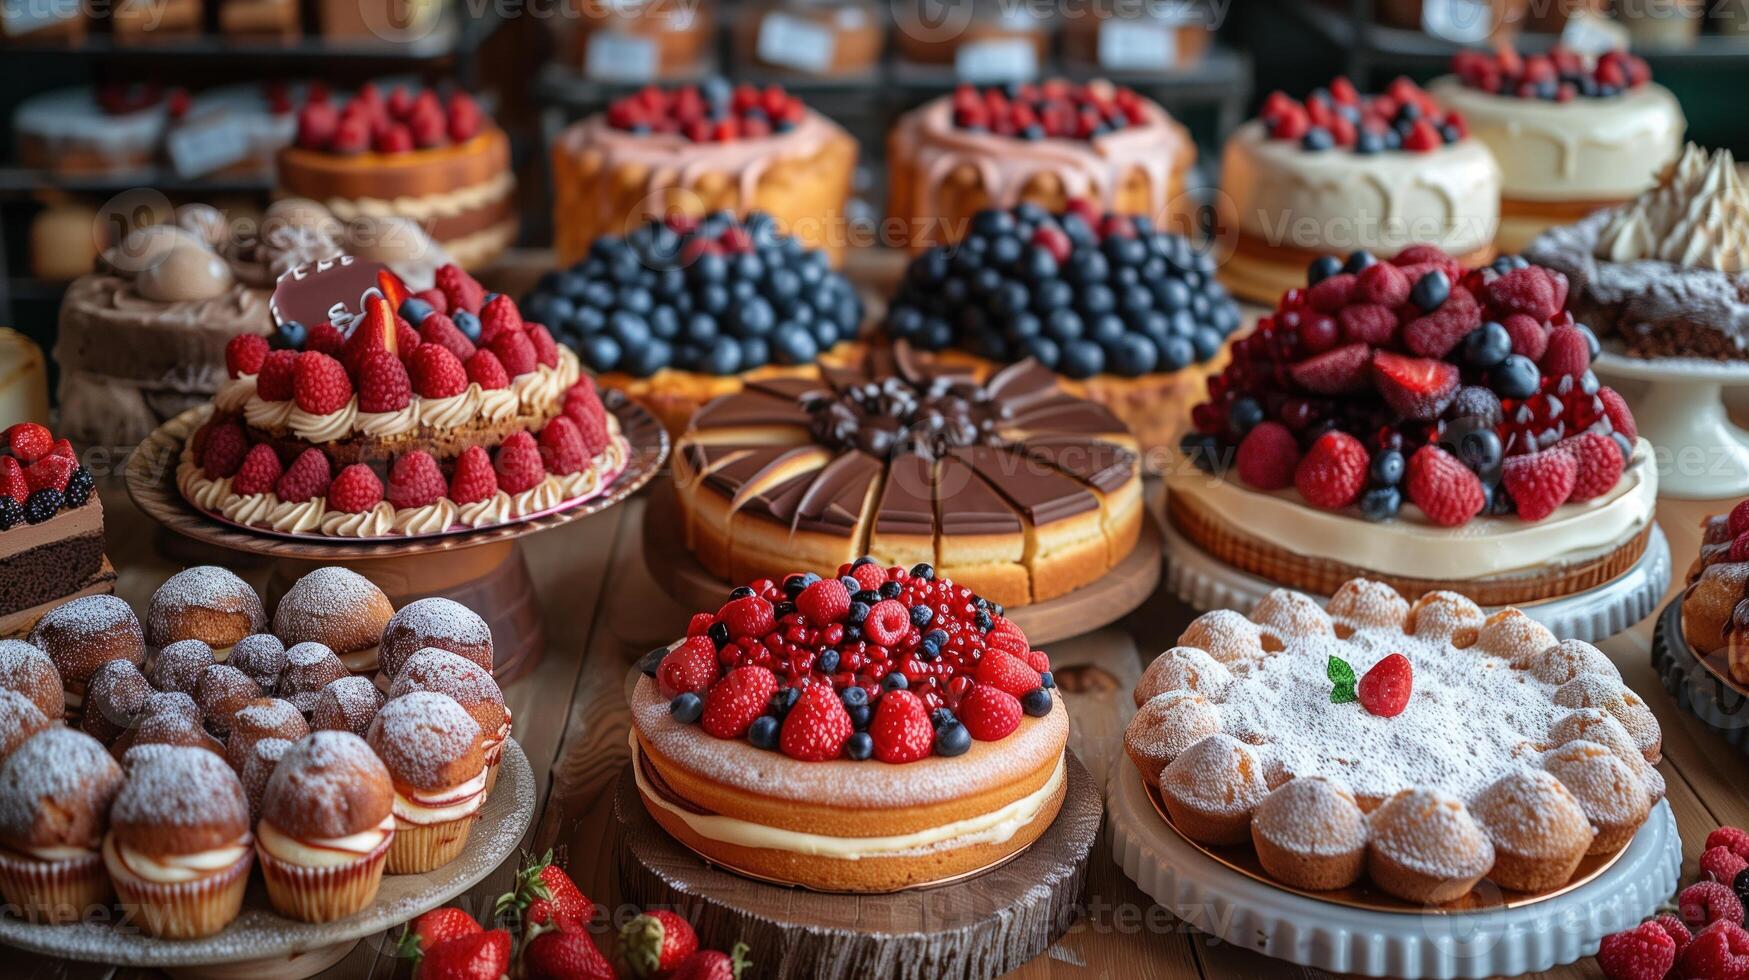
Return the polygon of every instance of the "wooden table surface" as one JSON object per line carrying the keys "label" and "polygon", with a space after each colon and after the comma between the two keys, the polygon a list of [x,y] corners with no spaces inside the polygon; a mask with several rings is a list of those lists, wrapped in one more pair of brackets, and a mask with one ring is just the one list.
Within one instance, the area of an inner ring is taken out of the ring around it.
{"label": "wooden table surface", "polygon": [[[642,497],[596,517],[525,540],[546,620],[549,649],[532,674],[507,689],[518,737],[534,765],[542,802],[527,843],[532,850],[560,849],[580,886],[618,921],[636,911],[619,908],[612,848],[611,786],[628,758],[626,690],[637,656],[683,630],[688,613],[656,588],[642,561]],[[1017,977],[1241,978],[1291,976],[1308,972],[1188,930],[1156,907],[1114,866],[1104,839],[1096,846],[1084,917],[1049,952],[1012,974]],[[1647,656],[1653,620],[1603,644],[1630,685],[1643,694],[1663,724],[1665,756],[1662,768],[1685,844],[1686,878],[1692,876],[1704,835],[1720,823],[1749,826],[1749,802],[1740,790],[1749,780],[1744,758],[1705,730],[1663,693]],[[1068,695],[1073,723],[1072,743],[1100,781],[1122,755],[1119,736],[1132,708],[1128,693],[1146,660],[1171,644],[1193,613],[1168,596],[1158,593],[1121,623],[1050,648],[1059,671],[1076,664],[1097,668],[1076,673],[1083,689]],[[142,612],[155,586],[178,567],[225,556],[188,554],[177,541],[166,541],[116,486],[104,488],[110,555],[120,574],[118,592]],[[1720,505],[1671,501],[1658,508],[1679,578],[1697,548],[1699,519]],[[407,976],[407,967],[393,960],[393,935],[367,939],[324,978]],[[0,973],[31,977],[148,977],[156,973],[34,958],[7,951],[0,960],[23,968]],[[510,886],[513,861],[466,896],[467,907],[478,912]],[[1560,977],[1597,976],[1595,965],[1588,961],[1549,974]],[[266,577],[265,563],[237,567],[255,583]]]}

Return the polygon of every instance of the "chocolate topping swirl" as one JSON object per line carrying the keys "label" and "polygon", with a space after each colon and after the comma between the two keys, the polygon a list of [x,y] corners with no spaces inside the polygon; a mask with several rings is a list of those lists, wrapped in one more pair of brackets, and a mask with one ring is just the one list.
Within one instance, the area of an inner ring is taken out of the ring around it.
{"label": "chocolate topping swirl", "polygon": [[807,393],[800,400],[801,407],[812,414],[811,434],[822,444],[839,450],[858,449],[884,461],[909,452],[935,460],[952,449],[999,442],[998,426],[1013,414],[1009,405],[994,400],[981,385],[944,376],[912,377],[889,375],[885,379]]}

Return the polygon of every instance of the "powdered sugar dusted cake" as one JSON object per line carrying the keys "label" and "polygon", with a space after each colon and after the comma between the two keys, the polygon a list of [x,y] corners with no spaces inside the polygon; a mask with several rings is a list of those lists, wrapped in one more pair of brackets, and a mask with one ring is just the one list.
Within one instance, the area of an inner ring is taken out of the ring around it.
{"label": "powdered sugar dusted cake", "polygon": [[[1136,695],[1147,698],[1126,733],[1126,748],[1181,832],[1205,844],[1253,843],[1267,871],[1292,887],[1321,890],[1349,885],[1366,873],[1379,888],[1408,901],[1450,902],[1464,895],[1484,876],[1511,890],[1538,890],[1566,881],[1586,854],[1611,851],[1626,843],[1664,792],[1653,763],[1661,756],[1661,732],[1648,707],[1625,685],[1608,657],[1588,644],[1557,638],[1513,608],[1487,616],[1469,599],[1451,592],[1430,593],[1411,604],[1380,583],[1357,579],[1343,585],[1323,612],[1305,596],[1278,589],[1245,618],[1229,610],[1203,615],[1146,672]],[[1301,788],[1307,779],[1327,782],[1329,787]]]}

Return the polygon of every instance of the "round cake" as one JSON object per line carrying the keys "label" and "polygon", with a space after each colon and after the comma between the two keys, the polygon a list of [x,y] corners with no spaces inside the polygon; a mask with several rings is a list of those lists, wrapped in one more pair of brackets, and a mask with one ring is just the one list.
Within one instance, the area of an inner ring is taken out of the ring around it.
{"label": "round cake", "polygon": [[1471,264],[1489,259],[1499,220],[1501,171],[1485,143],[1469,137],[1465,118],[1401,77],[1381,95],[1362,96],[1347,79],[1339,78],[1301,103],[1278,91],[1267,98],[1260,118],[1244,124],[1226,141],[1222,163],[1222,224],[1233,231],[1233,252],[1220,271],[1229,289],[1244,298],[1265,304],[1300,281],[1302,270],[1319,255],[1363,250],[1384,259],[1418,243],[1433,244]]}
{"label": "round cake", "polygon": [[1131,553],[1143,518],[1134,441],[1121,421],[1099,405],[1060,391],[1054,375],[1033,361],[1021,361],[980,379],[967,369],[927,363],[902,347],[896,356],[873,355],[859,369],[825,369],[820,380],[779,379],[752,382],[742,391],[702,407],[678,442],[673,464],[687,543],[706,569],[729,581],[776,578],[797,567],[825,574],[864,553],[891,564],[927,563],[993,602],[1013,607],[1058,597],[1097,580]]}
{"label": "round cake", "polygon": [[1182,195],[1196,151],[1187,131],[1158,105],[1131,90],[1102,81],[1075,83],[1055,79],[1038,84],[978,87],[967,84],[902,116],[888,136],[889,213],[898,244],[920,249],[960,240],[976,212],[1027,203],[1061,212],[1073,198],[1089,199],[1101,210],[1145,218],[1163,227],[1192,210]]}
{"label": "round cake", "polygon": [[867,558],[839,567],[837,579],[798,573],[735,590],[721,609],[694,615],[686,638],[647,657],[632,696],[634,776],[646,810],[673,837],[714,863],[753,877],[834,892],[889,892],[958,877],[1002,862],[1030,845],[1052,823],[1064,799],[1068,716],[1053,690],[1048,658],[988,601],[942,577],[929,564],[889,568]]}
{"label": "round cake", "polygon": [[1679,151],[1686,122],[1675,96],[1652,81],[1646,61],[1619,49],[1591,59],[1560,46],[1544,54],[1521,55],[1507,47],[1494,53],[1460,52],[1452,61],[1453,74],[1431,82],[1429,92],[1441,104],[1463,116],[1472,136],[1490,149],[1502,171],[1500,225],[1495,241],[1501,251],[1516,252],[1549,227],[1571,223],[1598,209],[1619,206],[1644,191]]}
{"label": "round cake", "polygon": [[843,129],[779,87],[732,86],[718,77],[701,84],[665,89],[652,86],[613,102],[606,111],[586,118],[563,131],[552,143],[555,245],[560,262],[571,263],[583,258],[597,237],[624,235],[645,221],[677,214],[697,219],[722,210],[744,216],[757,211],[772,216],[787,233],[838,260],[847,244],[843,214],[858,154],[857,142]]}
{"label": "round cake", "polygon": [[147,170],[157,163],[169,119],[169,101],[163,86],[154,82],[62,89],[37,94],[18,103],[13,115],[13,127],[20,164],[64,176],[129,174]]}
{"label": "round cake", "polygon": [[1328,595],[1353,576],[1380,579],[1408,594],[1453,588],[1488,606],[1519,604],[1582,592],[1615,579],[1643,555],[1653,522],[1658,476],[1650,445],[1638,438],[1627,404],[1589,371],[1598,341],[1565,310],[1566,277],[1511,257],[1469,271],[1430,246],[1414,246],[1383,262],[1365,253],[1314,261],[1306,288],[1291,289],[1252,334],[1234,343],[1232,363],[1209,384],[1209,400],[1193,409],[1194,430],[1181,444],[1192,463],[1168,475],[1167,515],[1179,534],[1222,562],[1278,584]]}
{"label": "round cake", "polygon": [[1131,427],[1150,470],[1163,468],[1165,454],[1185,431],[1188,407],[1203,396],[1208,373],[1222,364],[1226,338],[1241,325],[1241,312],[1215,277],[1215,261],[1186,238],[1154,227],[1148,219],[1101,212],[1088,201],[1073,200],[1064,213],[1053,213],[1031,204],[978,212],[966,237],[954,246],[935,246],[914,259],[890,304],[884,326],[889,335],[923,349],[969,356],[983,373],[1028,356],[1064,376],[1064,389],[1105,406]]}
{"label": "round cake", "polygon": [[1692,651],[1703,657],[1724,651],[1728,672],[1737,683],[1749,686],[1749,645],[1742,636],[1749,628],[1749,504],[1740,501],[1730,512],[1709,517],[1702,522],[1702,543],[1686,577],[1687,587],[1681,596],[1683,637]]}
{"label": "round cake", "polygon": [[[1487,617],[1470,599],[1453,592],[1429,592],[1411,605],[1384,583],[1355,579],[1338,588],[1325,613],[1308,596],[1277,590],[1247,617],[1227,609],[1202,615],[1148,671],[1136,696],[1149,698],[1126,733],[1126,745],[1180,833],[1205,845],[1252,845],[1266,872],[1287,887],[1314,892],[1347,887],[1362,879],[1404,901],[1439,905],[1461,899],[1484,877],[1513,892],[1564,885],[1587,854],[1608,854],[1626,845],[1663,794],[1659,724],[1602,652],[1577,641],[1560,642],[1511,607]],[[1179,665],[1206,656],[1225,669],[1221,684],[1191,681]],[[1202,703],[1199,712],[1148,709],[1189,696]]]}

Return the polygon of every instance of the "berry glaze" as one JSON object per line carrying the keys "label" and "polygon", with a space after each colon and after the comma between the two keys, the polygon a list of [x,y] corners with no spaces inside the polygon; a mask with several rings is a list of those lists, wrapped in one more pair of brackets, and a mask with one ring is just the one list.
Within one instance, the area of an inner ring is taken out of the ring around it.
{"label": "berry glaze", "polygon": [[954,91],[951,99],[953,124],[959,130],[1029,140],[1056,139],[1090,141],[1104,135],[1148,122],[1147,101],[1133,90],[1101,80],[1078,83],[1057,79],[1042,82],[983,86],[962,83]]}
{"label": "berry glaze", "polygon": [[[670,715],[683,722],[699,721],[714,738],[745,738],[754,745],[813,762],[839,758],[908,762],[936,755],[963,754],[974,741],[998,741],[1018,728],[1023,714],[1039,718],[1051,712],[1053,682],[1047,655],[1032,648],[1019,628],[1003,616],[1003,608],[935,574],[932,565],[882,568],[871,558],[840,566],[838,578],[824,579],[812,573],[787,576],[781,583],[765,579],[737,589],[716,613],[696,613],[681,644],[652,651],[641,665],[670,703]],[[761,695],[756,699],[740,697],[744,690]]]}
{"label": "berry glaze", "polygon": [[1427,153],[1467,138],[1468,128],[1462,116],[1439,105],[1431,96],[1406,77],[1396,78],[1381,95],[1361,95],[1348,79],[1340,77],[1299,102],[1279,90],[1269,94],[1260,116],[1272,140],[1297,142],[1310,153],[1341,149],[1365,156],[1388,151]]}
{"label": "berry glaze", "polygon": [[607,109],[607,122],[613,129],[637,135],[677,135],[696,143],[722,143],[763,138],[792,131],[803,121],[807,110],[803,102],[775,84],[762,88],[748,84],[734,86],[719,77],[701,83],[668,89],[652,85],[612,102]]}
{"label": "berry glaze", "polygon": [[1645,86],[1651,81],[1651,69],[1646,61],[1623,50],[1612,50],[1593,58],[1559,45],[1545,53],[1522,55],[1507,47],[1493,52],[1463,51],[1453,57],[1452,69],[1465,87],[1508,98],[1562,102],[1568,102],[1577,98],[1608,99]]}

